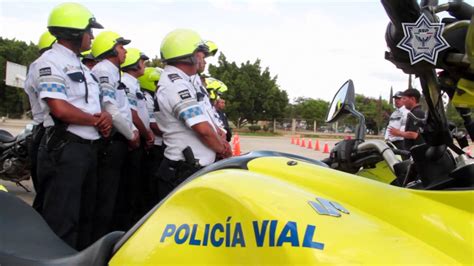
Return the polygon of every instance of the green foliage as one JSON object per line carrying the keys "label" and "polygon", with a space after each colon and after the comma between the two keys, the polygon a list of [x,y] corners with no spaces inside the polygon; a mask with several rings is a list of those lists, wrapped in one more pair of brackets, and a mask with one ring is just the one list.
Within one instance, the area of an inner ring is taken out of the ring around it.
{"label": "green foliage", "polygon": [[[361,113],[365,116],[366,124],[367,129],[372,131],[376,134],[378,134],[379,130],[386,126],[388,123],[389,118],[394,109],[386,100],[382,100],[380,96],[379,99],[364,96],[360,94],[356,94],[355,101],[355,108]],[[352,116],[349,116],[343,121],[348,124],[352,124],[356,125],[357,123],[356,119]]]}
{"label": "green foliage", "polygon": [[319,99],[315,99],[303,97],[299,97],[294,100],[295,103],[288,106],[287,113],[291,115],[291,118],[301,119],[302,120],[306,120],[307,122],[308,129],[312,129],[315,119],[318,124],[325,123],[327,112],[328,112],[329,102]]}
{"label": "green foliage", "polygon": [[284,117],[286,108],[288,104],[288,96],[286,91],[280,89],[277,83],[277,76],[272,77],[268,68],[262,69],[259,58],[253,64],[248,61],[239,66],[234,62],[228,62],[224,54],[221,53],[218,61],[218,66],[210,65],[209,70],[211,76],[224,82],[228,86],[229,90],[223,94],[223,98],[226,99],[226,112],[229,118],[238,128],[248,123],[253,124],[260,120],[271,120]]}
{"label": "green foliage", "polygon": [[160,58],[157,56],[156,56],[150,60],[146,62],[146,67],[159,67],[163,69],[164,67],[164,65]]}
{"label": "green foliage", "polygon": [[29,105],[27,96],[21,88],[14,88],[6,85],[4,80],[6,73],[6,61],[12,62],[28,66],[30,64],[39,56],[39,52],[37,46],[32,43],[28,44],[22,41],[5,39],[0,36],[0,116],[7,116],[15,118],[21,117],[25,112],[29,110]]}
{"label": "green foliage", "polygon": [[248,127],[250,131],[254,133],[255,132],[261,130],[261,126],[259,125],[251,125]]}

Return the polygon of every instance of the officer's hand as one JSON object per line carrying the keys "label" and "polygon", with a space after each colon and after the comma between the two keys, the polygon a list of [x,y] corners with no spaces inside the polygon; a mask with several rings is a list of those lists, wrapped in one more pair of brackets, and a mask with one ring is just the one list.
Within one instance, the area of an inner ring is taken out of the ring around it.
{"label": "officer's hand", "polygon": [[154,133],[150,130],[148,130],[148,135],[146,141],[146,146],[147,148],[151,148],[154,144],[155,137]]}
{"label": "officer's hand", "polygon": [[226,133],[222,130],[219,128],[218,127],[218,132],[217,132],[220,138],[225,142],[227,142],[226,137]]}
{"label": "officer's hand", "polygon": [[135,130],[133,133],[133,138],[128,142],[129,146],[129,150],[133,150],[138,148],[140,145],[140,139],[139,132]]}
{"label": "officer's hand", "polygon": [[227,158],[232,157],[232,150],[229,143],[228,142],[224,142],[224,148],[221,152],[217,154],[218,157],[223,159]]}
{"label": "officer's hand", "polygon": [[400,136],[402,135],[400,130],[392,127],[389,127],[388,130],[390,135],[395,136]]}
{"label": "officer's hand", "polygon": [[107,138],[110,134],[112,127],[112,116],[107,112],[101,112],[93,115],[98,118],[95,124],[95,127],[97,127],[102,135]]}

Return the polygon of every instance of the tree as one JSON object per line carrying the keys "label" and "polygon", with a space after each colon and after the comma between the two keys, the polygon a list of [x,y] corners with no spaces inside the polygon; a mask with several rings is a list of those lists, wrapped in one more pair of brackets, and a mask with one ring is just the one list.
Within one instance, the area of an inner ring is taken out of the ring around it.
{"label": "tree", "polygon": [[222,95],[226,100],[226,112],[230,120],[238,127],[240,127],[248,123],[253,124],[260,120],[271,120],[281,118],[284,116],[286,106],[288,105],[288,94],[277,85],[277,76],[272,77],[268,67],[263,70],[260,65],[261,61],[258,59],[254,62],[247,61],[239,66],[234,62],[228,62],[224,54],[222,52],[219,57],[217,66],[209,65],[209,72],[211,76],[224,82],[229,90]]}
{"label": "tree", "polygon": [[153,58],[147,62],[146,61],[146,66],[149,67],[157,67],[164,68],[164,65],[160,58],[157,56],[156,56]]}
{"label": "tree", "polygon": [[319,99],[315,99],[302,97],[299,97],[294,100],[294,104],[288,106],[287,111],[291,118],[301,119],[307,121],[308,129],[313,129],[313,122],[315,121],[319,124],[324,123],[326,119],[326,115],[328,111],[329,103],[323,100]]}
{"label": "tree", "polygon": [[[361,113],[365,116],[366,124],[367,129],[372,131],[376,134],[378,134],[379,130],[387,125],[390,115],[394,109],[386,100],[382,100],[380,96],[379,99],[364,96],[360,94],[356,94],[355,101],[355,108]],[[355,124],[357,123],[356,119],[352,116],[348,116],[345,120],[346,123]]]}
{"label": "tree", "polygon": [[5,39],[0,36],[0,77],[2,77],[0,81],[0,115],[5,116],[7,115],[11,117],[21,117],[30,108],[28,98],[27,96],[21,88],[14,88],[6,85],[4,80],[6,73],[6,61],[12,62],[28,66],[30,64],[39,56],[39,52],[37,46],[32,43],[28,44],[22,41]]}

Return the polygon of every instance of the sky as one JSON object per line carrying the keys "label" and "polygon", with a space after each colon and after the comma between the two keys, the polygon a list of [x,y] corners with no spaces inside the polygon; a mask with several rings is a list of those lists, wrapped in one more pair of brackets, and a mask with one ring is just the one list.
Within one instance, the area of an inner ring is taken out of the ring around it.
{"label": "sky", "polygon": [[[341,85],[348,79],[353,79],[356,92],[367,96],[388,99],[391,86],[395,91],[407,89],[408,83],[408,76],[384,59],[384,52],[387,50],[384,37],[386,27],[389,21],[380,1],[321,1],[317,0],[309,1],[296,0],[290,1],[255,0],[251,1],[210,0],[192,1],[155,0],[143,1],[124,1],[99,0],[95,1],[76,1],[86,6],[107,30],[116,31],[124,37],[132,40],[130,47],[138,48],[151,57],[158,55],[161,42],[166,34],[177,28],[186,28],[196,30],[203,39],[214,41],[229,60],[238,63],[260,59],[262,67],[268,67],[272,75],[278,76],[277,82],[281,89],[286,90],[290,99],[301,97],[319,98],[329,102]],[[0,0],[0,37],[37,43],[39,37],[46,29],[49,12],[62,1],[42,1]],[[217,57],[208,59],[208,64],[217,64]],[[95,30],[94,35],[98,34],[101,30]],[[474,6],[474,0],[467,2]],[[415,87],[420,87],[415,80]]]}

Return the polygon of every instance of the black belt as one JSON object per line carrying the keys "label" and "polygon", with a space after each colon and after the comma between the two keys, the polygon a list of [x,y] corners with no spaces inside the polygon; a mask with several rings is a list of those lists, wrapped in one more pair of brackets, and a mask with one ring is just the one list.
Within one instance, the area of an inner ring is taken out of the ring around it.
{"label": "black belt", "polygon": [[95,140],[90,140],[82,138],[72,133],[67,131],[64,135],[64,139],[65,139],[72,142],[84,144],[96,144],[102,140],[100,138]]}
{"label": "black belt", "polygon": [[[189,164],[185,161],[177,161],[171,160],[166,157],[164,157],[164,161],[165,159],[168,163],[168,165],[174,168],[178,168],[184,165],[191,166],[191,165]],[[203,168],[204,167],[200,165],[198,166],[192,166],[193,167],[199,169]]]}

